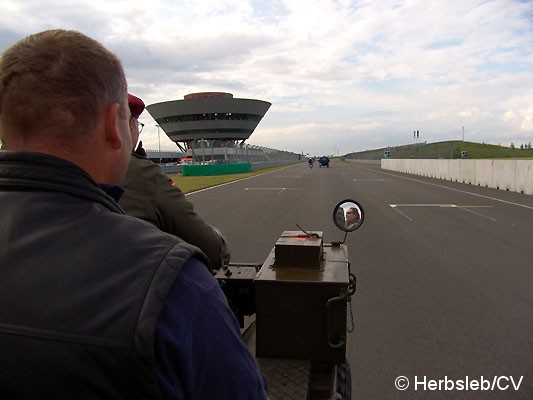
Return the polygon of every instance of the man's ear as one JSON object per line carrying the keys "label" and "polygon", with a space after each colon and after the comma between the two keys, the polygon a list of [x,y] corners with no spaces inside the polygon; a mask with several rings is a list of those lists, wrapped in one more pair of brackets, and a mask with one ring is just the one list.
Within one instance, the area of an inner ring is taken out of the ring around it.
{"label": "man's ear", "polygon": [[122,138],[119,130],[120,120],[120,106],[118,103],[114,103],[107,108],[105,115],[106,141],[111,144],[113,149],[120,149],[123,144],[123,138]]}

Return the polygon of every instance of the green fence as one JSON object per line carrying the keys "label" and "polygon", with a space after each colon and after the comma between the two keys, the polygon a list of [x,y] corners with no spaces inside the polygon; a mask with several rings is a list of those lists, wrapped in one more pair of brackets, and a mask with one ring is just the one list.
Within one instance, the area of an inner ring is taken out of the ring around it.
{"label": "green fence", "polygon": [[222,175],[244,173],[251,171],[251,163],[247,162],[242,163],[220,164],[196,165],[184,165],[182,169],[182,176],[201,176]]}

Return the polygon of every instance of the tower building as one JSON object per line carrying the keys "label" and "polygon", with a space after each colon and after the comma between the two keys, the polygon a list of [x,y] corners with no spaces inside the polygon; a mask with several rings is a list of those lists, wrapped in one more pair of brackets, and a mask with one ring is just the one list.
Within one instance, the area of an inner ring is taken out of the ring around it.
{"label": "tower building", "polygon": [[241,153],[245,140],[249,138],[272,104],[262,100],[234,98],[231,93],[217,92],[188,93],[183,99],[152,104],[146,107],[148,111],[162,130],[189,157],[197,158],[201,155],[202,161],[211,160],[218,162],[231,161],[237,154]]}

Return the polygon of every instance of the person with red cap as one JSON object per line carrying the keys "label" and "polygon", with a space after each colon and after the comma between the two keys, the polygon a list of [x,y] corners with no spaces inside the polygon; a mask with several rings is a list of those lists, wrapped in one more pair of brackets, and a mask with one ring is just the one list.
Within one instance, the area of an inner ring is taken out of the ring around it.
{"label": "person with red cap", "polygon": [[130,110],[131,117],[130,122],[130,129],[132,133],[133,137],[134,150],[132,154],[136,154],[143,158],[147,158],[147,154],[145,150],[142,145],[142,141],[139,140],[137,147],[135,149],[135,145],[145,124],[139,122],[139,117],[144,110],[145,106],[144,102],[139,98],[128,93],[128,102]]}
{"label": "person with red cap", "polygon": [[131,118],[128,103],[126,78],[120,60],[98,42],[78,32],[53,29],[25,37],[0,55],[0,138],[5,148],[0,154],[0,293],[0,399],[266,399],[266,385],[254,359],[242,339],[238,323],[217,281],[213,278],[205,256],[198,248],[137,218],[126,215],[117,202],[136,139],[130,128],[137,118]]}
{"label": "person with red cap", "polygon": [[[225,263],[229,263],[230,257],[229,249],[225,239],[218,230],[207,223],[195,212],[193,204],[187,200],[182,191],[171,184],[168,177],[161,170],[159,166],[143,157],[139,147],[131,155],[130,163],[122,187],[125,191],[121,198],[119,203],[127,214],[144,220],[156,226],[163,231],[177,236],[189,243],[198,247],[206,254],[211,269],[218,269]],[[132,133],[134,148],[139,137],[141,125],[137,120],[145,107],[144,103],[140,98],[128,93],[128,101],[131,114],[130,127]]]}

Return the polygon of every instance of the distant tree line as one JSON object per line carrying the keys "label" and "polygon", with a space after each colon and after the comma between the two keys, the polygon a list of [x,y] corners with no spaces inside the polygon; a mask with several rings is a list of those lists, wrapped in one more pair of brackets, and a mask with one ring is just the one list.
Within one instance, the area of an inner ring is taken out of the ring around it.
{"label": "distant tree line", "polygon": [[[530,142],[526,144],[520,144],[519,148],[523,150],[525,150],[523,149],[529,150],[533,149],[533,146],[531,142]],[[514,143],[512,142],[510,146],[511,149],[515,149],[516,147]]]}

